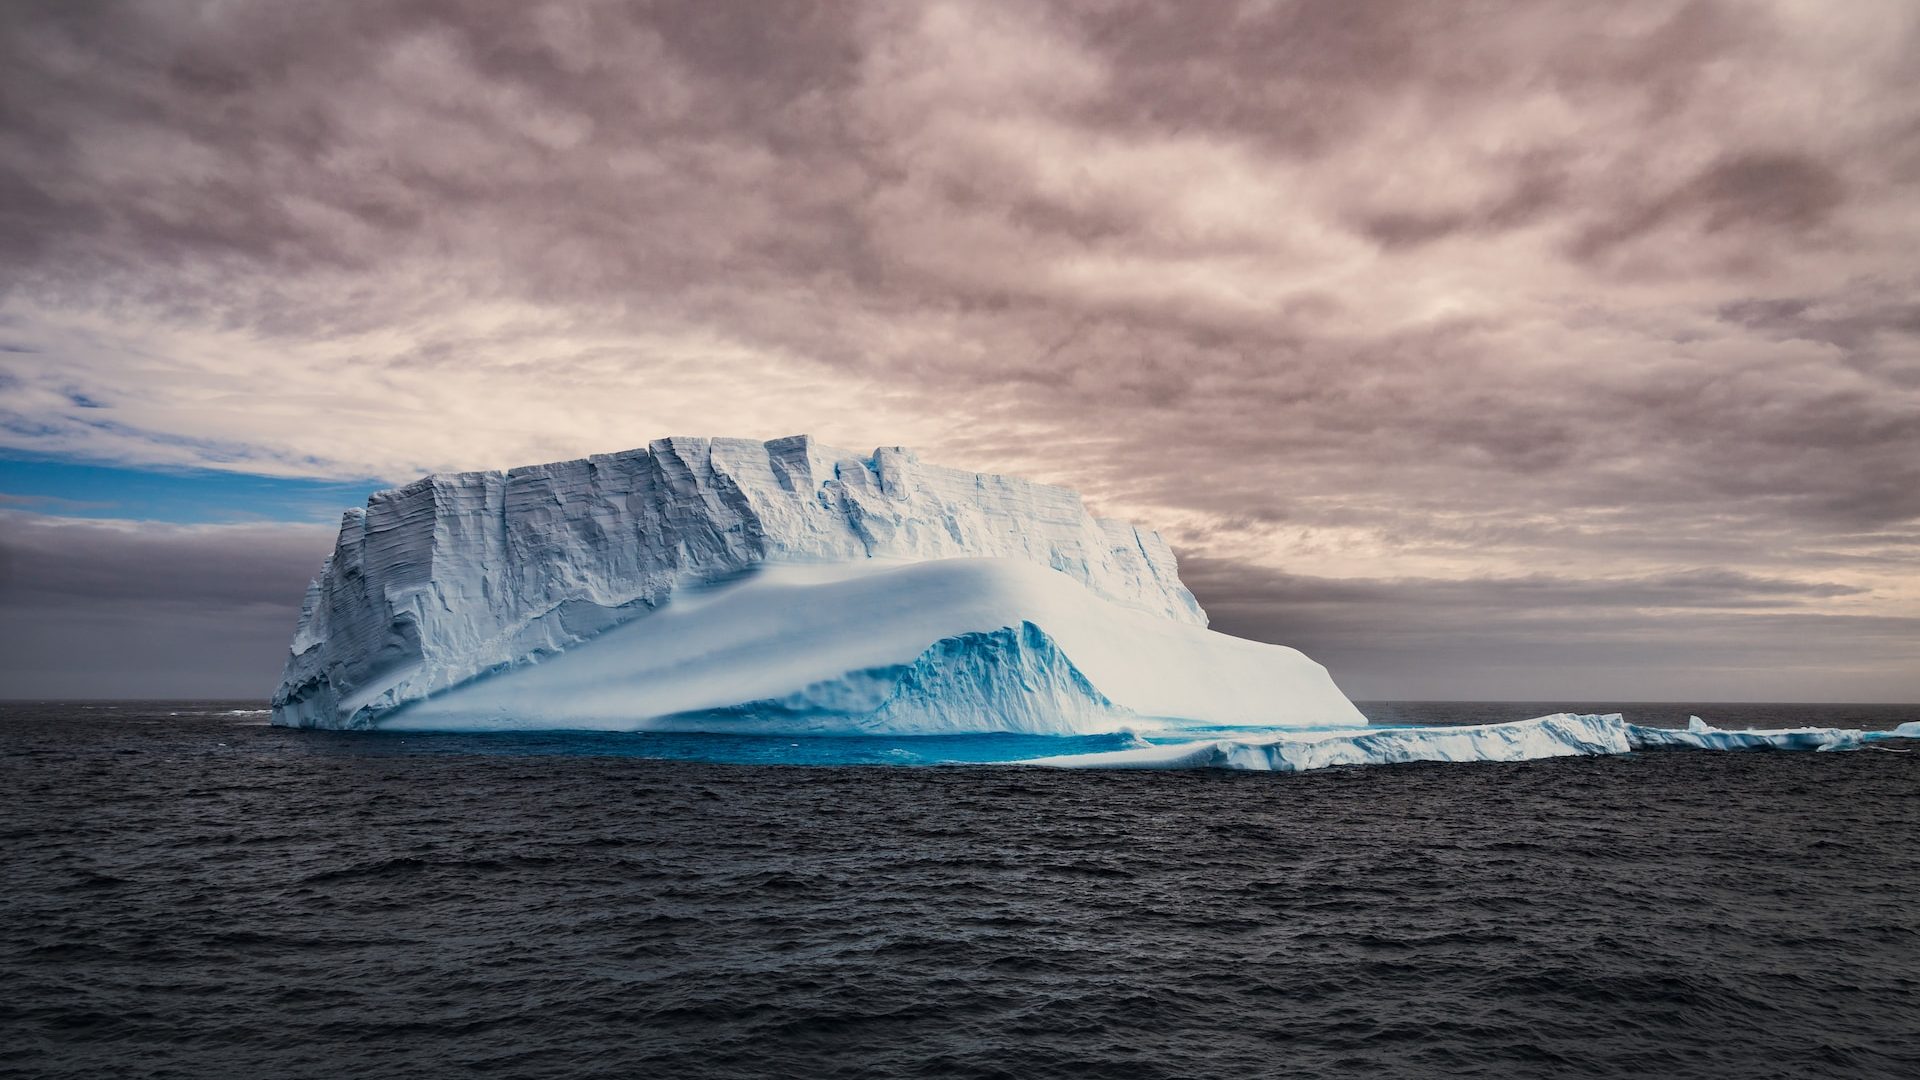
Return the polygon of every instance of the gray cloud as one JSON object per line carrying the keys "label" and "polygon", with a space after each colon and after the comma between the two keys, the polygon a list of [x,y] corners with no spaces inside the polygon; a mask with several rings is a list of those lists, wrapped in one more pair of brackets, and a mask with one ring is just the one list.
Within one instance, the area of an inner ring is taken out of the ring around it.
{"label": "gray cloud", "polygon": [[1495,608],[1556,608],[1583,612],[1608,608],[1687,608],[1728,610],[1860,594],[1868,590],[1838,583],[1769,578],[1723,569],[1698,569],[1630,579],[1601,581],[1537,574],[1499,579],[1367,581],[1310,578],[1273,571],[1251,571],[1241,564],[1191,556],[1182,562],[1183,578],[1222,604],[1244,603],[1335,602],[1417,591],[1455,603]]}
{"label": "gray cloud", "polygon": [[1355,580],[1312,578],[1233,563],[1188,558],[1182,571],[1222,632],[1290,643],[1327,665],[1351,696],[1374,699],[1429,697],[1473,700],[1498,697],[1606,701],[1819,700],[1903,700],[1911,695],[1910,669],[1920,618],[1869,614],[1835,615],[1818,610],[1817,600],[1859,593],[1849,586],[1760,578],[1724,571],[1698,571],[1650,579],[1604,582],[1538,576],[1500,580]]}
{"label": "gray cloud", "polygon": [[[1450,581],[1527,611],[1575,601],[1531,579],[1592,583],[1596,607],[1623,581],[1720,620],[1765,597],[1748,626],[1794,617],[1909,618],[1920,613],[1911,542],[1920,514],[1920,217],[1920,17],[1900,4],[1834,9],[1657,0],[1575,9],[1518,3],[789,5],[399,2],[240,6],[177,2],[17,5],[0,29],[0,444],[51,453],[336,476],[506,465],[634,445],[671,430],[772,436],[809,428],[841,443],[918,443],[930,458],[1069,482],[1103,508],[1156,522],[1202,559],[1358,582]],[[1256,624],[1283,636],[1294,597],[1250,588],[1274,619]],[[1707,605],[1697,566],[1745,576]],[[1843,591],[1766,593],[1762,580]],[[1437,585],[1393,594],[1428,603]]]}
{"label": "gray cloud", "polygon": [[1578,258],[1591,259],[1610,254],[1616,247],[1678,223],[1709,235],[1736,229],[1741,235],[1786,240],[1805,236],[1828,223],[1845,202],[1845,187],[1839,176],[1820,161],[1803,154],[1746,150],[1723,155],[1682,185],[1642,203],[1624,206],[1611,218],[1589,227],[1574,239],[1571,250]]}
{"label": "gray cloud", "polygon": [[283,662],[304,590],[332,542],[332,530],[322,527],[283,525],[178,526],[77,521],[0,510],[0,696],[61,698],[169,696],[267,697]]}

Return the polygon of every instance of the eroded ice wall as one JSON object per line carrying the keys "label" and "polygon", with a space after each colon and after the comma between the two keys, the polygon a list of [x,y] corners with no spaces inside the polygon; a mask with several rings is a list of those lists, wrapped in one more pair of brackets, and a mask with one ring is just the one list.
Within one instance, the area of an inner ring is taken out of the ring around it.
{"label": "eroded ice wall", "polygon": [[568,647],[660,604],[686,585],[721,580],[766,562],[842,562],[866,559],[924,560],[965,556],[1018,558],[1061,570],[1108,600],[1201,627],[1206,617],[1178,577],[1174,555],[1157,533],[1089,515],[1077,494],[1061,487],[926,465],[902,447],[855,455],[800,436],[771,441],[671,437],[639,450],[511,470],[434,476],[375,496],[344,516],[335,551],[310,589],[275,703],[276,722],[333,726],[356,723],[501,667],[523,663]]}

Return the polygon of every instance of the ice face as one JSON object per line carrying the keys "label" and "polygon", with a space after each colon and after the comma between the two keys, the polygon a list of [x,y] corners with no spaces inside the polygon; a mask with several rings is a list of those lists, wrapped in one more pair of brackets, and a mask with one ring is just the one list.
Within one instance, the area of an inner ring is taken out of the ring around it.
{"label": "ice face", "polygon": [[[668,604],[678,594],[770,565],[836,566],[962,558],[1006,559],[1046,568],[1111,606],[1190,628],[1205,627],[1205,615],[1178,578],[1173,554],[1157,533],[1089,515],[1076,493],[1047,485],[926,465],[901,447],[860,455],[825,447],[804,436],[767,442],[672,438],[641,450],[515,470],[432,477],[376,496],[344,516],[335,551],[310,589],[274,705],[278,724],[363,727],[399,707],[426,700],[485,676],[557,656]],[[1017,628],[1024,618],[996,626],[969,626],[964,633]]]}

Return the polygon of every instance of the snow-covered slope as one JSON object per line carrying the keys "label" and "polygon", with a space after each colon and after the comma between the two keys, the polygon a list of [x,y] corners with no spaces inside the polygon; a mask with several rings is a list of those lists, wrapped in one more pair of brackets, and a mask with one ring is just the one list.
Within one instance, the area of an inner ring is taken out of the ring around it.
{"label": "snow-covered slope", "polygon": [[559,727],[585,729],[924,734],[966,732],[1092,733],[1151,723],[1360,725],[1366,722],[1321,667],[1291,649],[1234,638],[1100,598],[1067,574],[1012,559],[950,559],[905,564],[871,561],[827,567],[776,567],[702,595],[680,598],[657,613],[608,631],[589,645],[500,677],[479,680],[395,713],[383,728]]}
{"label": "snow-covered slope", "polygon": [[[451,724],[454,707],[498,718],[507,701],[526,725],[592,720],[599,726],[633,726],[675,715],[688,724],[687,713],[783,702],[819,683],[920,685],[916,718],[839,708],[833,725],[928,724],[986,723],[985,700],[1003,713],[1022,690],[1035,712],[1044,696],[1081,694],[1061,659],[1080,670],[1101,717],[1144,711],[1220,723],[1263,708],[1262,722],[1363,723],[1320,668],[1291,650],[1204,632],[1205,615],[1179,580],[1172,553],[1158,534],[1088,514],[1077,494],[1059,487],[926,465],[900,447],[858,456],[799,437],[775,441],[667,438],[642,450],[496,473],[435,476],[376,496],[344,517],[336,549],[309,590],[274,707],[277,724],[366,727],[401,709]],[[970,657],[939,672],[976,688],[1015,669],[979,653],[990,645],[1038,668],[965,707],[929,682],[937,658]],[[1102,661],[1125,650],[1089,627],[1101,624],[1138,627],[1137,640],[1184,642],[1159,657],[1137,650],[1125,664]],[[987,559],[974,569],[887,577],[865,573],[891,564]],[[779,621],[838,607],[844,616],[832,624],[788,631]],[[771,566],[775,572],[716,597],[687,596]],[[701,604],[725,605],[731,620],[687,623]],[[1233,689],[1208,686],[1208,672],[1244,677],[1270,668]],[[712,647],[662,651],[686,633]],[[912,617],[896,625],[874,615],[889,604]],[[1062,728],[1104,721],[1069,709]],[[816,567],[811,582],[794,577],[789,567]],[[873,674],[919,663],[918,675]]]}

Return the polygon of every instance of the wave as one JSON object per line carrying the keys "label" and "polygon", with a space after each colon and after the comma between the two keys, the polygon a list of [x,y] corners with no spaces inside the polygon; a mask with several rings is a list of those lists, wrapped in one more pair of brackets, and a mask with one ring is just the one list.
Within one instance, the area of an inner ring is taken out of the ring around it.
{"label": "wave", "polygon": [[1449,727],[1437,726],[1315,731],[1275,731],[1239,733],[1227,737],[1160,743],[1128,749],[1027,759],[1019,764],[1047,767],[1097,769],[1226,769],[1299,773],[1328,767],[1419,762],[1514,762],[1558,757],[1620,754],[1650,750],[1774,750],[1835,751],[1859,749],[1881,740],[1920,738],[1920,722],[1903,724],[1891,731],[1826,728],[1722,730],[1693,716],[1684,730],[1628,724],[1621,714],[1559,714],[1517,722]]}

